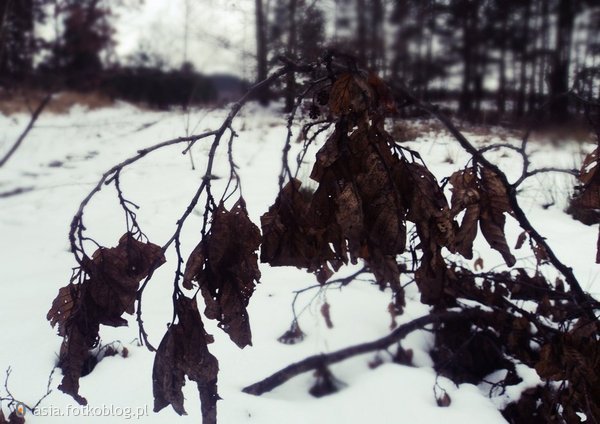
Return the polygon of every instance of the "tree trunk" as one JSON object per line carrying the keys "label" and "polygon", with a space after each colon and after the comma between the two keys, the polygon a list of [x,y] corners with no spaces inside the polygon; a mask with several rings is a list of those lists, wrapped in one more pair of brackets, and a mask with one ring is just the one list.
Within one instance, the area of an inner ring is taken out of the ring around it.
{"label": "tree trunk", "polygon": [[[256,26],[256,42],[257,46],[256,50],[257,58],[257,83],[267,78],[267,56],[268,52],[267,48],[266,21],[264,14],[262,0],[255,0]],[[257,96],[260,104],[267,105],[269,101],[269,92],[267,87],[259,89]]]}
{"label": "tree trunk", "polygon": [[360,66],[367,66],[367,28],[365,4],[365,0],[356,0],[356,8],[357,30],[357,56]]}
{"label": "tree trunk", "polygon": [[516,110],[516,117],[522,117],[525,112],[525,106],[527,87],[527,69],[529,61],[528,54],[529,33],[531,10],[531,3],[529,0],[525,7],[521,30],[523,35],[521,48],[520,49],[520,66],[519,89]]}
{"label": "tree trunk", "polygon": [[571,0],[559,0],[556,30],[556,43],[554,53],[551,61],[552,65],[549,81],[550,96],[554,99],[551,105],[551,113],[554,121],[565,121],[568,117],[568,97],[563,95],[568,91],[569,85],[570,51],[572,37],[575,18],[575,2]]}
{"label": "tree trunk", "polygon": [[[288,21],[289,19],[289,30],[286,53],[289,58],[294,58],[297,48],[297,27],[296,18],[297,0],[289,0]],[[285,104],[285,109],[286,113],[291,112],[294,106],[296,86],[294,73],[291,72],[286,75]]]}

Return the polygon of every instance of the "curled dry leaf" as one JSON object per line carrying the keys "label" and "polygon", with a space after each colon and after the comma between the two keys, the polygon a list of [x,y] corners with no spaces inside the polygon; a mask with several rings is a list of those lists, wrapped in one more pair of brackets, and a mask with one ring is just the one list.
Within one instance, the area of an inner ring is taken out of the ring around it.
{"label": "curled dry leaf", "polygon": [[80,284],[70,284],[60,289],[46,317],[53,326],[57,326],[58,334],[64,338],[60,351],[59,364],[63,372],[63,378],[59,389],[70,395],[80,404],[87,404],[86,399],[79,395],[79,379],[82,374],[84,365],[90,354],[90,350],[97,346],[99,337],[99,325],[120,326],[128,324],[122,317],[125,312],[132,315],[139,283],[165,261],[162,249],[155,244],[139,242],[129,233],[122,236],[117,247],[111,248],[99,248],[93,255],[92,259],[85,258],[84,267],[87,278]]}
{"label": "curled dry leaf", "polygon": [[522,247],[527,237],[527,232],[525,231],[523,231],[519,236],[515,245],[515,249],[518,250]]}
{"label": "curled dry leaf", "polygon": [[306,219],[310,205],[310,196],[302,189],[301,184],[297,179],[286,184],[279,194],[274,204],[269,208],[268,212],[261,216],[262,237],[261,254],[261,261],[272,266],[292,266],[313,270],[321,268],[321,264],[336,257],[328,244],[318,243],[318,234],[311,230]]}
{"label": "curled dry leaf", "polygon": [[600,417],[600,341],[595,337],[589,337],[576,332],[559,334],[551,341],[542,346],[538,361],[535,366],[537,373],[543,378],[549,380],[570,382],[563,389],[569,397],[568,407],[575,409],[580,408],[594,417]]}
{"label": "curled dry leaf", "polygon": [[496,174],[484,167],[481,171],[481,178],[477,177],[476,170],[471,168],[455,172],[448,181],[452,184],[452,214],[455,215],[466,208],[463,219],[456,233],[454,248],[459,253],[468,259],[472,258],[473,243],[477,233],[477,222],[483,235],[491,247],[501,253],[507,265],[513,266],[516,261],[509,248],[504,231],[505,221],[505,214],[512,211],[506,189]]}
{"label": "curled dry leaf", "polygon": [[373,95],[373,90],[366,80],[360,76],[349,73],[346,73],[339,76],[334,83],[331,89],[329,99],[329,108],[334,115],[340,116],[347,115],[351,113],[358,113],[366,111],[370,105]]}
{"label": "curled dry leaf", "polygon": [[598,149],[596,149],[588,155],[587,155],[583,162],[579,177],[580,181],[584,184],[590,184],[594,179],[596,175],[598,168],[599,157],[598,156]]}
{"label": "curled dry leaf", "polygon": [[251,333],[248,314],[246,308],[255,287],[260,278],[260,272],[258,268],[258,258],[256,252],[260,245],[260,231],[249,219],[244,200],[241,197],[229,212],[221,204],[214,213],[210,232],[193,251],[187,262],[184,274],[184,287],[191,288],[191,280],[197,281],[206,304],[205,314],[207,318],[219,320],[219,325],[240,348],[251,345]]}
{"label": "curled dry leaf", "polygon": [[394,169],[400,160],[391,153],[389,146],[390,136],[380,128],[362,121],[355,130],[346,121],[341,121],[318,153],[311,177],[320,184],[310,199],[300,196],[300,184],[296,181],[289,182],[280,193],[275,203],[261,219],[263,230],[263,245],[261,260],[272,265],[294,265],[316,273],[319,281],[323,283],[344,263],[350,261],[354,263],[360,258],[365,260],[382,288],[389,286],[394,291],[399,310],[405,303],[399,281],[400,271],[394,257],[404,251],[406,236],[404,220],[406,213],[404,202],[396,184]]}
{"label": "curled dry leaf", "polygon": [[456,225],[452,219],[451,213],[446,199],[436,179],[426,167],[415,163],[409,163],[402,161],[398,170],[398,184],[405,187],[403,191],[407,196],[408,212],[406,219],[415,223],[420,242],[420,246],[423,253],[419,267],[415,274],[415,280],[421,293],[421,302],[429,304],[438,304],[442,301],[444,290],[452,276],[452,271],[448,269],[441,253],[443,246],[454,251]]}
{"label": "curled dry leaf", "polygon": [[212,337],[206,333],[198,310],[196,299],[180,296],[175,303],[175,311],[179,322],[170,326],[160,344],[155,357],[153,368],[153,379],[154,411],[158,412],[170,404],[179,415],[187,414],[184,408],[184,396],[182,392],[186,376],[197,384],[200,397],[203,420],[203,424],[216,424],[216,402],[220,399],[217,392],[218,361],[209,351],[207,345],[213,341]]}
{"label": "curled dry leaf", "polygon": [[504,213],[512,211],[505,188],[496,174],[484,167],[482,171],[481,187],[484,194],[482,212],[480,215],[480,225],[482,233],[492,248],[500,252],[504,260],[508,266],[513,266],[516,261],[509,248],[504,231],[505,221],[505,217]]}
{"label": "curled dry leaf", "polygon": [[447,392],[445,390],[442,395],[436,397],[436,402],[439,407],[449,407],[451,403],[451,399]]}
{"label": "curled dry leaf", "polygon": [[324,302],[321,307],[320,310],[321,314],[323,317],[328,328],[331,329],[334,327],[330,314],[330,306],[328,302]]}
{"label": "curled dry leaf", "polygon": [[484,262],[483,258],[479,257],[474,263],[474,268],[476,271],[481,270],[484,268]]}
{"label": "curled dry leaf", "polygon": [[295,319],[291,325],[289,329],[281,336],[277,339],[280,343],[287,344],[291,345],[299,343],[304,340],[306,335],[301,329],[297,321]]}
{"label": "curled dry leaf", "polygon": [[579,175],[579,180],[581,181],[582,185],[577,195],[573,198],[572,205],[578,209],[600,209],[600,172],[598,172],[598,149],[596,149],[586,157]]}
{"label": "curled dry leaf", "polygon": [[479,204],[480,198],[475,173],[473,169],[465,169],[454,173],[448,180],[452,186],[451,212],[454,217],[461,211],[466,208],[462,221],[455,233],[454,250],[467,259],[473,259],[473,243],[477,233],[477,225],[481,209]]}

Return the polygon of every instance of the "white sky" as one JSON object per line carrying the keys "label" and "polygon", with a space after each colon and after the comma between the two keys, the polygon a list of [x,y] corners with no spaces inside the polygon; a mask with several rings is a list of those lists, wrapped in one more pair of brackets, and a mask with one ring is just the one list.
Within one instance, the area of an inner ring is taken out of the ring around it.
{"label": "white sky", "polygon": [[129,0],[129,6],[116,10],[116,49],[119,56],[124,57],[143,48],[149,49],[151,53],[157,53],[171,65],[178,67],[184,60],[184,38],[186,23],[186,6],[189,11],[188,16],[188,60],[192,62],[199,71],[210,74],[225,72],[248,78],[253,77],[247,73],[252,71],[252,56],[254,49],[254,0]]}

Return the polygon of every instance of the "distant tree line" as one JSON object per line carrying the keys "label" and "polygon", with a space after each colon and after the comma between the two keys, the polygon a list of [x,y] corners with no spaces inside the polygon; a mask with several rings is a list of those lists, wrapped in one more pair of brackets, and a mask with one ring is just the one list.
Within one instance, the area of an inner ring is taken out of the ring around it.
{"label": "distant tree line", "polygon": [[[284,57],[311,61],[327,49],[350,53],[357,58],[360,65],[389,79],[404,82],[422,99],[439,101],[469,119],[520,119],[547,104],[547,117],[561,121],[580,111],[580,106],[562,95],[572,87],[577,76],[583,77],[578,86],[581,94],[588,98],[600,98],[600,0],[254,0],[256,24],[256,80],[262,80]],[[188,65],[170,75],[157,64],[147,60],[153,52],[144,52],[126,67],[119,66],[114,54],[114,11],[127,0],[0,0],[0,83],[4,87],[30,80],[36,83],[52,81],[73,88],[100,86],[113,90],[123,86],[131,90],[119,94],[132,99],[141,96],[143,84],[157,77],[165,93],[189,90],[194,99],[211,99],[210,85]],[[283,95],[287,110],[291,109],[299,82],[291,73],[281,85],[258,95],[263,104],[275,96]],[[54,37],[37,37],[34,29],[38,23],[55,30]],[[172,90],[169,84],[176,81],[177,88]],[[140,84],[138,88],[133,80],[138,77]]]}
{"label": "distant tree line", "polygon": [[[114,10],[116,6],[122,5],[122,1],[95,0],[0,0],[0,86],[5,89],[24,86],[47,89],[100,90],[115,97],[137,102],[143,102],[155,107],[164,108],[174,104],[183,106],[210,101],[216,98],[215,90],[210,80],[194,70],[190,63],[184,63],[180,69],[166,70],[162,64],[152,61],[150,52],[135,55],[127,66],[122,65],[114,58]],[[41,37],[35,29],[36,25],[54,29],[52,37]]]}
{"label": "distant tree line", "polygon": [[[600,80],[597,70],[600,65],[600,0],[324,0],[320,1],[300,0],[255,0],[257,19],[257,48],[259,79],[264,77],[270,63],[280,55],[309,58],[322,47],[346,51],[356,56],[363,67],[377,72],[389,79],[402,80],[424,100],[454,100],[455,110],[465,117],[476,119],[493,116],[497,118],[521,118],[542,107],[550,99],[554,99],[547,108],[549,118],[563,120],[579,110],[563,94],[569,90],[577,75],[587,75],[581,86],[587,98],[600,98]],[[290,94],[293,80],[288,83]],[[288,94],[288,109],[292,105]]]}

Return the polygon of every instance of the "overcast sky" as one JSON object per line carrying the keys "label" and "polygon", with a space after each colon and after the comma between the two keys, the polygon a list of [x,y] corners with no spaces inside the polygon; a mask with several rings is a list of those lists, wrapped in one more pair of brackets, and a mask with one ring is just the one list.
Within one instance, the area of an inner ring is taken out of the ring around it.
{"label": "overcast sky", "polygon": [[187,9],[188,44],[187,53],[188,60],[192,62],[198,70],[204,73],[230,73],[243,77],[251,78],[252,58],[254,47],[254,25],[253,0],[138,0],[141,4],[135,1],[129,0],[129,6],[115,10],[117,31],[116,38],[118,55],[123,58],[141,49],[160,54],[171,66],[179,66],[185,58],[184,45]]}

